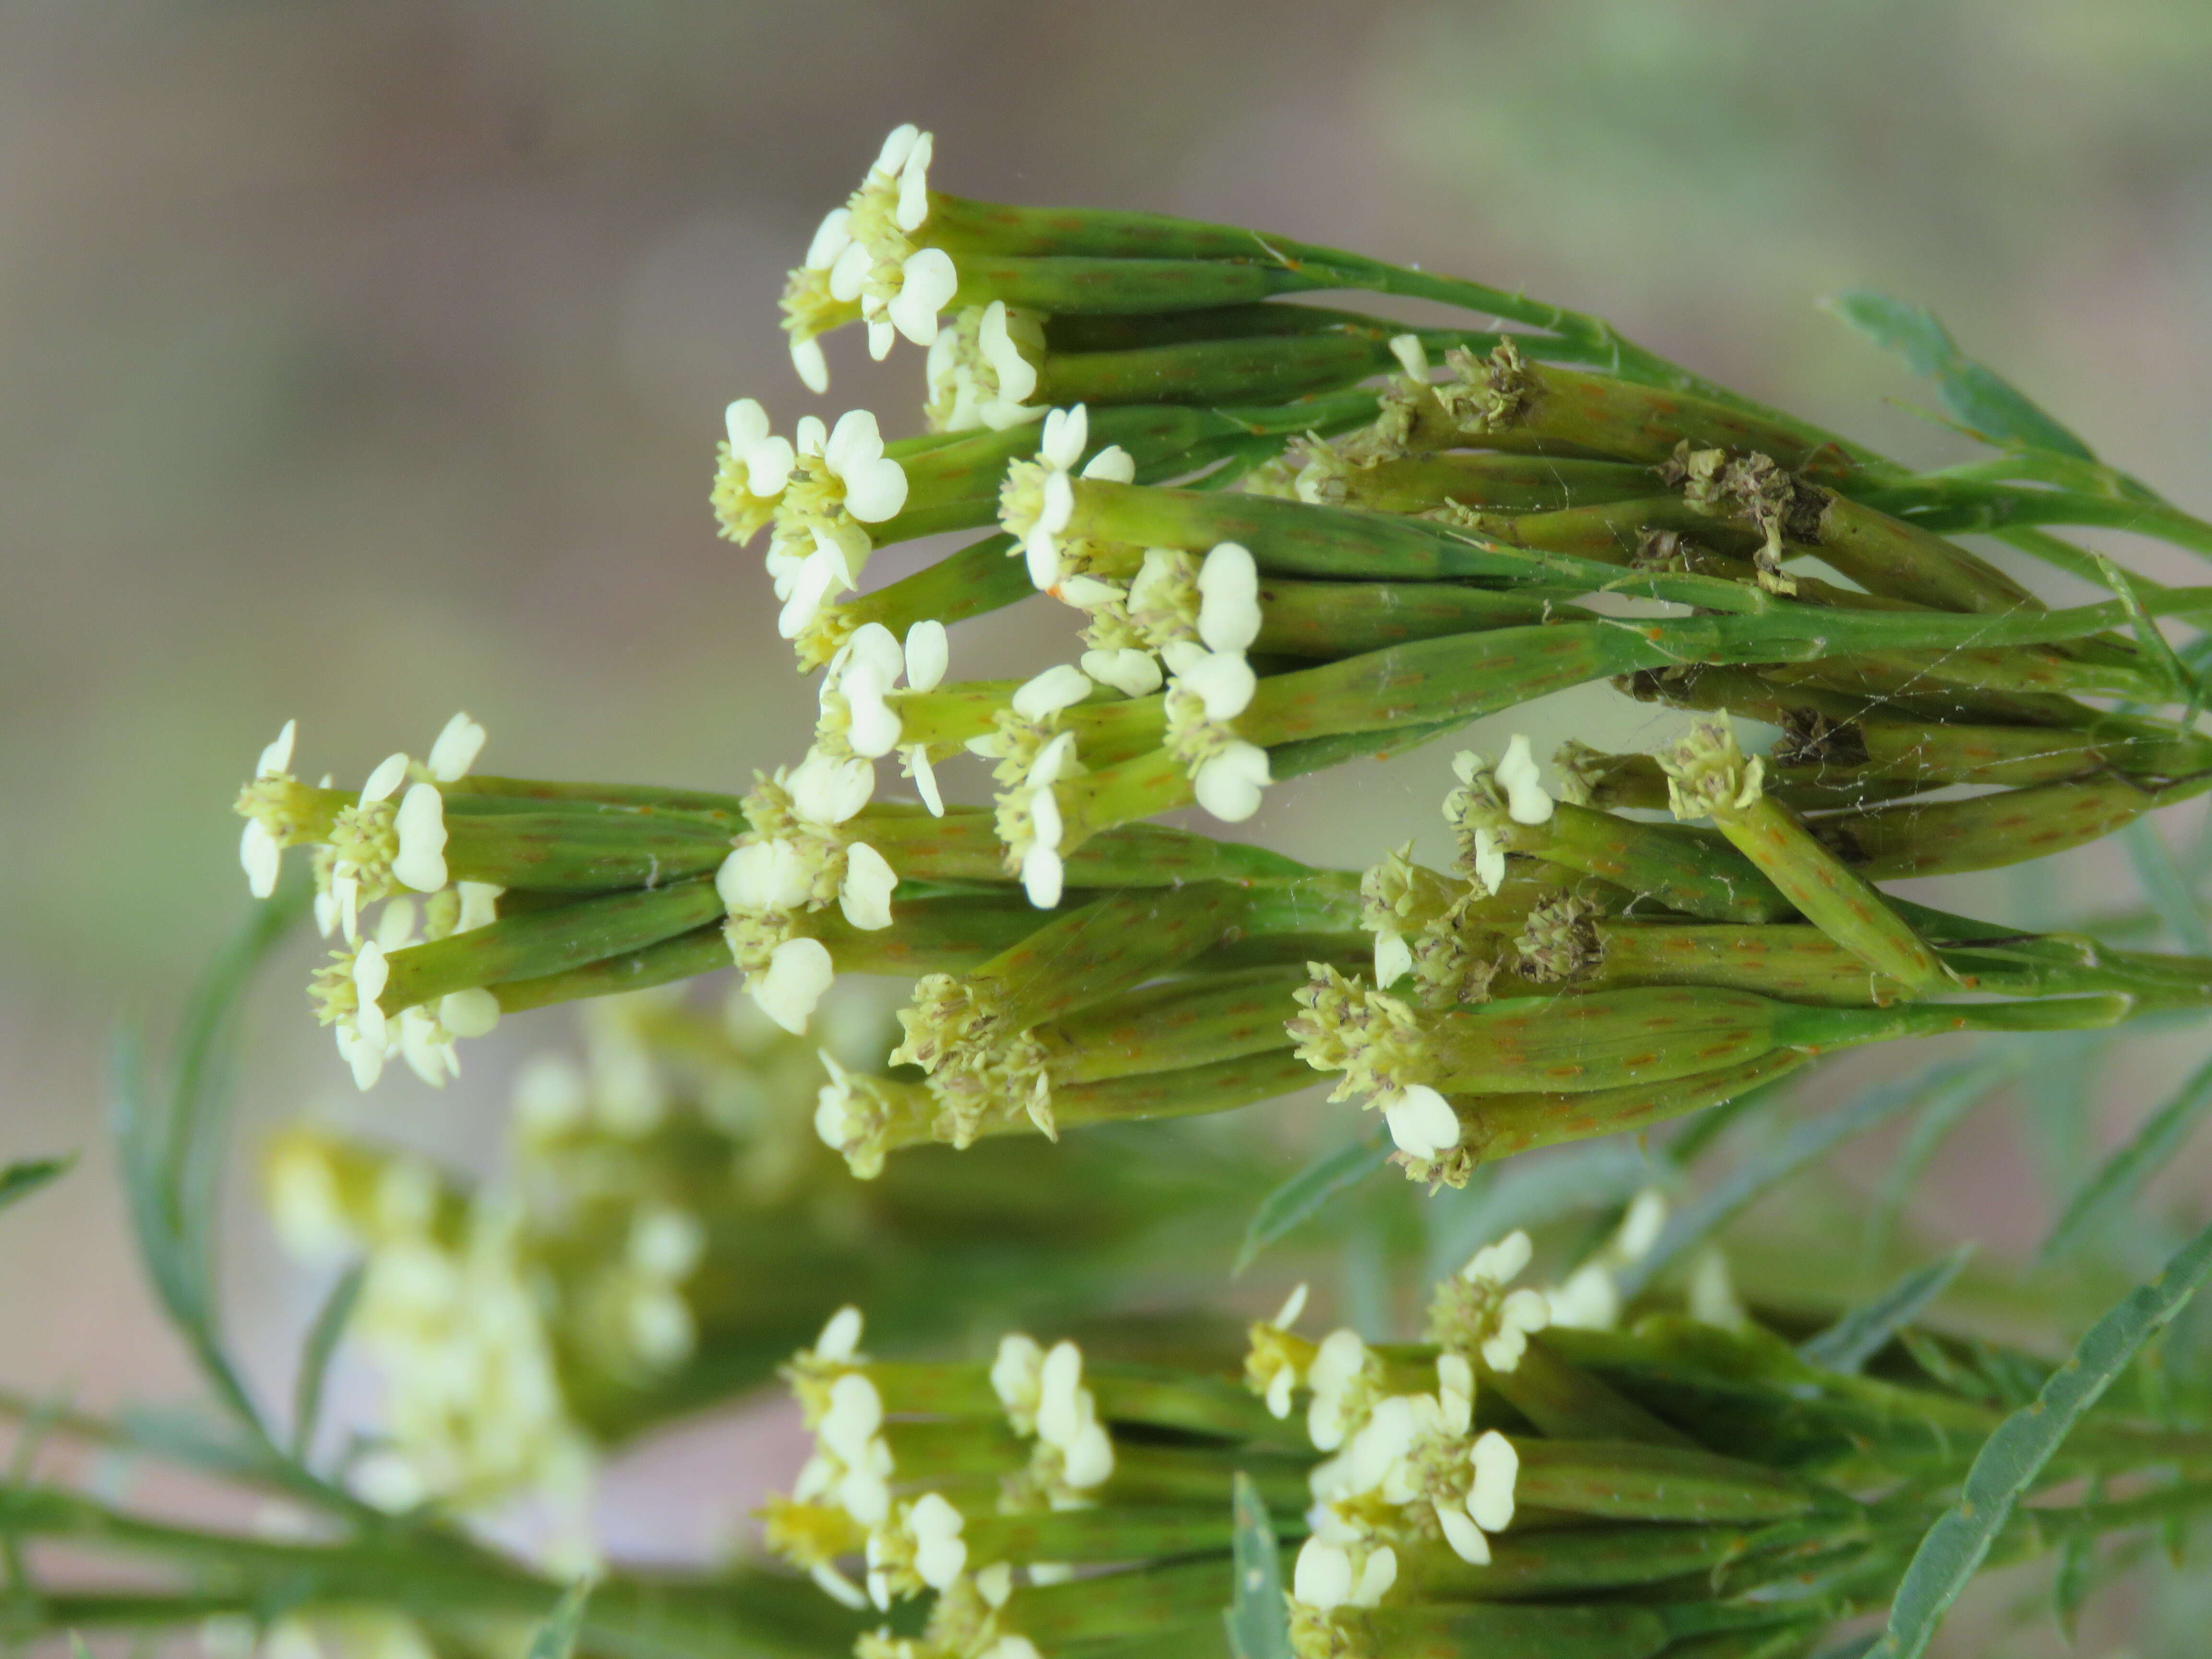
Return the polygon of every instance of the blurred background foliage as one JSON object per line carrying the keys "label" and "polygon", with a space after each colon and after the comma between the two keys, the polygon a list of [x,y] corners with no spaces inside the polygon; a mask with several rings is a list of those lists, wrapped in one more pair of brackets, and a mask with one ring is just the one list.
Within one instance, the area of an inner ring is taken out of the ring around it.
{"label": "blurred background foliage", "polygon": [[[714,540],[705,496],[722,404],[757,395],[783,426],[805,406],[773,321],[782,273],[896,120],[934,128],[945,186],[976,195],[1165,210],[1254,224],[1518,286],[1596,313],[1701,371],[1917,459],[1952,459],[1963,442],[1901,406],[1925,395],[1815,305],[1837,289],[1869,284],[1934,307],[1957,336],[2114,459],[2201,514],[2212,497],[2212,9],[2186,0],[1853,0],[1849,3],[1616,0],[1064,5],[732,0],[11,0],[0,16],[0,1155],[87,1148],[68,1200],[27,1208],[0,1265],[16,1382],[73,1380],[90,1403],[183,1382],[129,1263],[99,1130],[100,1046],[118,1011],[168,1012],[185,977],[245,910],[228,795],[282,720],[300,717],[303,768],[355,775],[464,707],[489,726],[497,771],[727,787],[799,752],[813,702],[775,631],[757,559]],[[1911,1218],[1929,1247],[1978,1235],[2000,1255],[2030,1245],[2095,1146],[2124,1135],[2203,1049],[2186,1031],[2130,1038],[2096,1118],[2059,1084],[2003,1097],[1942,1156]],[[246,1139],[310,1101],[459,1158],[484,1156],[516,1060],[567,1034],[559,1014],[513,1021],[442,1097],[402,1079],[356,1103],[283,971],[259,1006]],[[1440,848],[1446,749],[1278,790],[1253,832],[1301,856],[1358,866],[1413,835]],[[2127,862],[2109,846],[1947,896],[2039,926],[2140,906]],[[243,1346],[274,1365],[307,1304],[240,1201],[232,1225]],[[846,345],[830,403],[878,407],[892,433],[917,426],[918,353],[870,366]],[[1586,696],[1511,717],[1540,741],[1643,742],[1654,716]],[[1035,665],[1028,610],[967,625],[953,647],[963,674]],[[1846,1201],[1833,1194],[1753,1212],[1747,1226],[1803,1231]],[[2201,1161],[2153,1188],[2153,1213],[2204,1188]],[[1825,1173],[1838,1194],[1879,1185],[1874,1157]],[[2185,860],[2202,814],[2163,826]]]}

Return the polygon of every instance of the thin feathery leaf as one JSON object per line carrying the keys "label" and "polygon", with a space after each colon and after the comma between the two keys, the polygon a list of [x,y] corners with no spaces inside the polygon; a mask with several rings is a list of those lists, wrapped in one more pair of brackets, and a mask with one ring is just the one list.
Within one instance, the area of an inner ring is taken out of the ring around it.
{"label": "thin feathery leaf", "polygon": [[1824,302],[1824,307],[1870,339],[1902,356],[1911,372],[1936,381],[1948,410],[1972,430],[1994,444],[2023,444],[2089,461],[2095,458],[2087,445],[1996,372],[1964,355],[1941,321],[1926,307],[1869,289],[1844,291]]}
{"label": "thin feathery leaf", "polygon": [[1977,1100],[2014,1076],[2022,1063],[2015,1058],[1994,1054],[1932,1066],[1911,1079],[1872,1086],[1844,1106],[1796,1125],[1780,1142],[1752,1158],[1694,1203],[1671,1216],[1650,1251],[1615,1272],[1623,1298],[1640,1294],[1675,1259],[1721,1229],[1771,1189],[1808,1168],[1846,1141],[1867,1133],[1916,1105],[1930,1104],[1958,1093]]}
{"label": "thin feathery leaf", "polygon": [[1386,1164],[1391,1150],[1389,1140],[1378,1128],[1312,1160],[1263,1199],[1248,1227],[1231,1272],[1239,1276],[1264,1250],[1320,1212],[1330,1199],[1368,1177]]}
{"label": "thin feathery leaf", "polygon": [[2136,1194],[2152,1176],[2166,1165],[2212,1109],[2212,1062],[2209,1062],[2187,1079],[2175,1095],[2150,1115],[2127,1144],[2114,1152],[2077,1190],[2038,1252],[2033,1265],[2039,1267],[2058,1258],[2106,1222],[2118,1206]]}
{"label": "thin feathery leaf", "polygon": [[1280,1553],[1274,1528],[1265,1500],[1249,1476],[1240,1471],[1234,1479],[1233,1585],[1231,1606],[1223,1612],[1230,1650],[1235,1659],[1291,1659],[1292,1651],[1281,1576]]}
{"label": "thin feathery leaf", "polygon": [[2073,1429],[2151,1337],[2179,1315],[2212,1271],[2212,1227],[2205,1228],[2170,1261],[2158,1279],[2131,1292],[2095,1324],[2031,1404],[2008,1416],[1988,1438],[1968,1472],[1960,1502],[1938,1519],[1923,1538],[1892,1602],[1886,1633],[1872,1652],[1883,1659],[1920,1659],[1944,1616],[1981,1565],[2012,1512]]}
{"label": "thin feathery leaf", "polygon": [[1800,1344],[1798,1353],[1809,1363],[1843,1374],[1856,1374],[1905,1326],[1912,1322],[1950,1285],[1973,1255],[1977,1245],[1971,1242],[1961,1244],[1943,1258],[1907,1273],[1871,1300],[1845,1312],[1833,1324]]}

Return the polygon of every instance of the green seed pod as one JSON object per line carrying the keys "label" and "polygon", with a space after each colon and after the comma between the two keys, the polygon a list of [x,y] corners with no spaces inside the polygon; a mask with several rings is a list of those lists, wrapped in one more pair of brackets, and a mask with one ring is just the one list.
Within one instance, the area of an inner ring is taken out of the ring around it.
{"label": "green seed pod", "polygon": [[1149,313],[1216,307],[1334,286],[1327,277],[1266,266],[1217,261],[1053,255],[1016,257],[962,255],[957,261],[957,307],[982,307],[999,300],[1011,307],[1050,314]]}
{"label": "green seed pod", "polygon": [[[1612,461],[1559,456],[1534,457],[1487,452],[1450,452],[1352,464],[1316,453],[1310,472],[1300,475],[1300,497],[1396,514],[1420,514],[1453,507],[1488,514],[1522,514],[1550,516],[1601,503],[1648,500],[1653,493],[1654,476],[1646,467]],[[1668,496],[1664,507],[1670,516],[1680,516],[1680,500]],[[1515,544],[1549,546],[1550,543],[1531,540]]]}
{"label": "green seed pod", "polygon": [[1874,970],[1916,995],[1928,995],[1951,982],[1936,954],[1868,883],[1851,872],[1784,806],[1763,795],[1760,763],[1745,757],[1727,726],[1703,722],[1659,758],[1669,778],[1672,809],[1681,820],[1710,816],[1729,841],[1753,861],[1801,914]]}
{"label": "green seed pod", "polygon": [[1370,583],[1270,578],[1262,580],[1258,593],[1261,620],[1254,653],[1336,659],[1414,641],[1498,628],[1539,624],[1557,617],[1578,617],[1587,614],[1571,603],[1575,590],[1519,590],[1505,592],[1446,583]]}
{"label": "green seed pod", "polygon": [[1813,1489],[1787,1474],[1763,1466],[1699,1449],[1645,1443],[1510,1437],[1521,1460],[1514,1496],[1534,1507],[1626,1520],[1755,1522],[1792,1519],[1808,1513],[1818,1500]]}
{"label": "green seed pod", "polygon": [[1080,404],[1093,409],[1118,404],[1172,403],[1214,406],[1274,403],[1347,386],[1394,363],[1387,343],[1336,332],[1266,338],[1193,341],[1114,350],[1046,353],[1032,403],[1057,408]]}
{"label": "green seed pod", "polygon": [[1307,977],[1299,969],[1261,968],[1235,974],[1180,980],[1139,989],[1036,1028],[1034,1034],[1045,1050],[1047,1070],[1055,1087],[1208,1064],[1285,1048],[1284,1023],[1297,1010],[1291,994]]}
{"label": "green seed pod", "polygon": [[1844,861],[1869,880],[1885,880],[1996,868],[2059,853],[2110,836],[2159,806],[2185,799],[2212,787],[2212,779],[2199,779],[2155,791],[2121,775],[2049,783],[1954,801],[1909,803],[1829,815],[1811,821],[1808,828]]}
{"label": "green seed pod", "polygon": [[1455,1603],[1506,1601],[1648,1584],[1709,1571],[1743,1553],[1755,1534],[1743,1528],[1706,1525],[1625,1525],[1564,1528],[1527,1535],[1510,1533],[1491,1540],[1489,1563],[1473,1566],[1443,1545],[1427,1542],[1397,1547],[1398,1571],[1392,1597]]}
{"label": "green seed pod", "polygon": [[1480,1655],[1485,1659],[1651,1659],[1669,1645],[1668,1628],[1656,1612],[1632,1606],[1576,1607],[1472,1602],[1386,1604],[1373,1609],[1343,1607],[1311,1632],[1300,1630],[1304,1608],[1293,1607],[1293,1650],[1302,1656],[1328,1655],[1332,1659],[1461,1659],[1461,1656]]}
{"label": "green seed pod", "polygon": [[576,893],[650,886],[714,872],[730,855],[732,833],[726,825],[668,814],[625,814],[568,811],[468,812],[456,811],[445,815],[445,862],[453,878],[544,892]]}
{"label": "green seed pod", "polygon": [[1468,1169],[1541,1146],[1632,1131],[1717,1106],[1808,1064],[1813,1055],[1781,1049],[1747,1060],[1656,1085],[1640,1085],[1607,1090],[1465,1095],[1448,1097],[1461,1121]]}

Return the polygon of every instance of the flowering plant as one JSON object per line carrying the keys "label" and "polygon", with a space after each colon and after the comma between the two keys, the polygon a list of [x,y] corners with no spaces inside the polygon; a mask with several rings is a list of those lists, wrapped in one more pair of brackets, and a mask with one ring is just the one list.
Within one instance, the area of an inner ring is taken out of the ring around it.
{"label": "flowering plant", "polygon": [[[857,1651],[866,1659],[1456,1654],[1781,1659],[1874,1617],[1873,1652],[1917,1655],[1977,1565],[2056,1551],[2073,1606],[2106,1536],[2192,1522],[2212,1503],[2212,1372],[2189,1351],[2142,1364],[2212,1267],[2211,1233],[2097,1319],[2064,1363],[1926,1319],[1962,1256],[1871,1285],[1837,1250],[1807,1252],[1789,1286],[1740,1283],[1713,1235],[1758,1194],[1882,1119],[1917,1112],[1916,1153],[2053,1047],[2212,1006],[2212,962],[1929,908],[1885,884],[2019,865],[2119,834],[2185,895],[2148,815],[2212,789],[2203,709],[2212,589],[2160,585],[2057,533],[2114,526],[2212,553],[2212,532],[1951,349],[1943,388],[1992,455],[1923,472],[1673,365],[1593,319],[1497,289],[1251,231],[1142,214],[982,204],[933,189],[932,138],[906,127],[821,226],[782,302],[799,380],[827,392],[826,334],[858,324],[873,356],[925,349],[922,433],[890,439],[871,410],[803,417],[787,438],[752,398],[730,404],[710,497],[723,536],[755,542],[820,718],[803,754],[732,793],[511,778],[477,769],[488,734],[465,714],[353,788],[300,780],[288,722],[237,797],[256,929],[198,1012],[167,1083],[130,1081],[122,1141],[141,1246],[231,1419],[198,1440],[33,1407],[30,1428],[155,1446],[313,1517],[283,1541],[173,1525],[27,1477],[0,1488],[0,1532],[155,1559],[173,1583],[77,1590],[17,1575],[17,1631],[207,1626],[216,1641],[634,1656]],[[311,994],[361,1089],[398,1060],[433,1087],[459,1073],[460,1042],[551,1003],[582,1004],[587,1059],[533,1064],[515,1094],[507,1170],[489,1183],[303,1124],[267,1151],[269,1201],[288,1246],[343,1267],[282,1433],[224,1355],[207,1251],[213,1048],[251,962],[303,910],[332,945]],[[582,1519],[600,1460],[642,1429],[754,1388],[784,1364],[815,1451],[764,1518],[765,1559],[681,1580],[604,1561]],[[1419,746],[1557,690],[1599,684],[1694,718],[1647,754],[1459,750],[1433,779],[1457,852],[1446,868],[1399,848],[1339,870],[1158,818],[1254,821],[1279,782]],[[1301,1230],[1343,1240],[1382,1289],[1317,1341],[1297,1334],[1308,1287],[1237,1342],[1218,1274]],[[1840,1048],[1969,1033],[1973,1052],[1761,1144],[1789,1079]],[[1326,1075],[1377,1119],[1282,1182],[1251,1119],[1205,1122]],[[952,679],[957,623],[1015,604],[1066,607],[1080,647],[1022,679]],[[2087,1238],[2212,1100],[2202,1075],[2080,1194],[2050,1253]],[[350,1337],[390,1377],[383,1435],[331,1459],[314,1433],[323,1366]],[[503,1554],[471,1522],[526,1494],[567,1522],[542,1560]],[[1415,325],[1289,297],[1318,292],[1452,306],[1468,325]],[[879,550],[953,532],[976,538],[888,584],[865,580]],[[1844,308],[1888,338],[1941,336],[1932,318],[1860,295]],[[1437,1280],[1420,1342],[1391,1339],[1391,1288]],[[2021,574],[2024,557],[2109,595],[2054,608]],[[1593,1177],[1538,1203],[1516,1155]],[[848,980],[908,981],[895,1033]],[[730,1008],[710,1014],[682,981],[733,969]],[[1388,1202],[1353,1186],[1389,1160],[1418,1184]],[[988,802],[956,799],[968,756],[988,764]]]}

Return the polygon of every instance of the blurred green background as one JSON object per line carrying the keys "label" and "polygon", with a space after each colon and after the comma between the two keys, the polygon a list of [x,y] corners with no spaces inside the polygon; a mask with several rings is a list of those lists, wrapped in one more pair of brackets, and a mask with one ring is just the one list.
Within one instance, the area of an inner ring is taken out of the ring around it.
{"label": "blurred green background", "polygon": [[[266,738],[296,715],[301,770],[355,777],[396,746],[420,750],[457,707],[490,727],[487,770],[731,787],[799,751],[813,700],[778,638],[757,556],[715,541],[705,500],[723,403],[753,394],[786,425],[811,402],[787,371],[774,308],[783,271],[899,120],[936,131],[940,184],[967,194],[1164,210],[1263,226],[1514,285],[1592,311],[1704,372],[1911,455],[1948,459],[1960,441],[1897,404],[1923,394],[1814,304],[1860,283],[1917,300],[2105,453],[2202,514],[2212,500],[2212,6],[2181,0],[1865,0],[1834,4],[1639,0],[1249,4],[448,0],[15,0],[0,9],[0,1156],[82,1146],[90,1168],[9,1221],[0,1278],[15,1380],[76,1379],[93,1400],[181,1380],[137,1288],[99,1142],[100,1052],[119,1013],[162,1014],[245,906],[228,799]],[[1277,791],[1254,831],[1306,856],[1359,865],[1415,833],[1436,848],[1449,748]],[[398,1077],[356,1115],[452,1148],[483,1145],[529,1022],[514,1021],[443,1097]],[[340,1092],[341,1069],[289,978],[259,1009],[249,1123]],[[1942,1176],[1963,1196],[1937,1230],[2033,1236],[2027,1157],[2003,1146]],[[2106,854],[1977,889],[1984,904],[2089,909],[2124,902],[2125,868]],[[831,411],[864,402],[913,430],[921,354],[871,367],[848,337],[834,348]],[[957,668],[1041,666],[1028,616],[969,624],[955,639]],[[293,1307],[249,1231],[240,1265],[250,1343],[275,1348]],[[1601,729],[1591,698],[1516,720],[1546,736],[1633,742],[1650,717],[1632,710]],[[2143,1043],[2148,1091],[2186,1058]]]}

